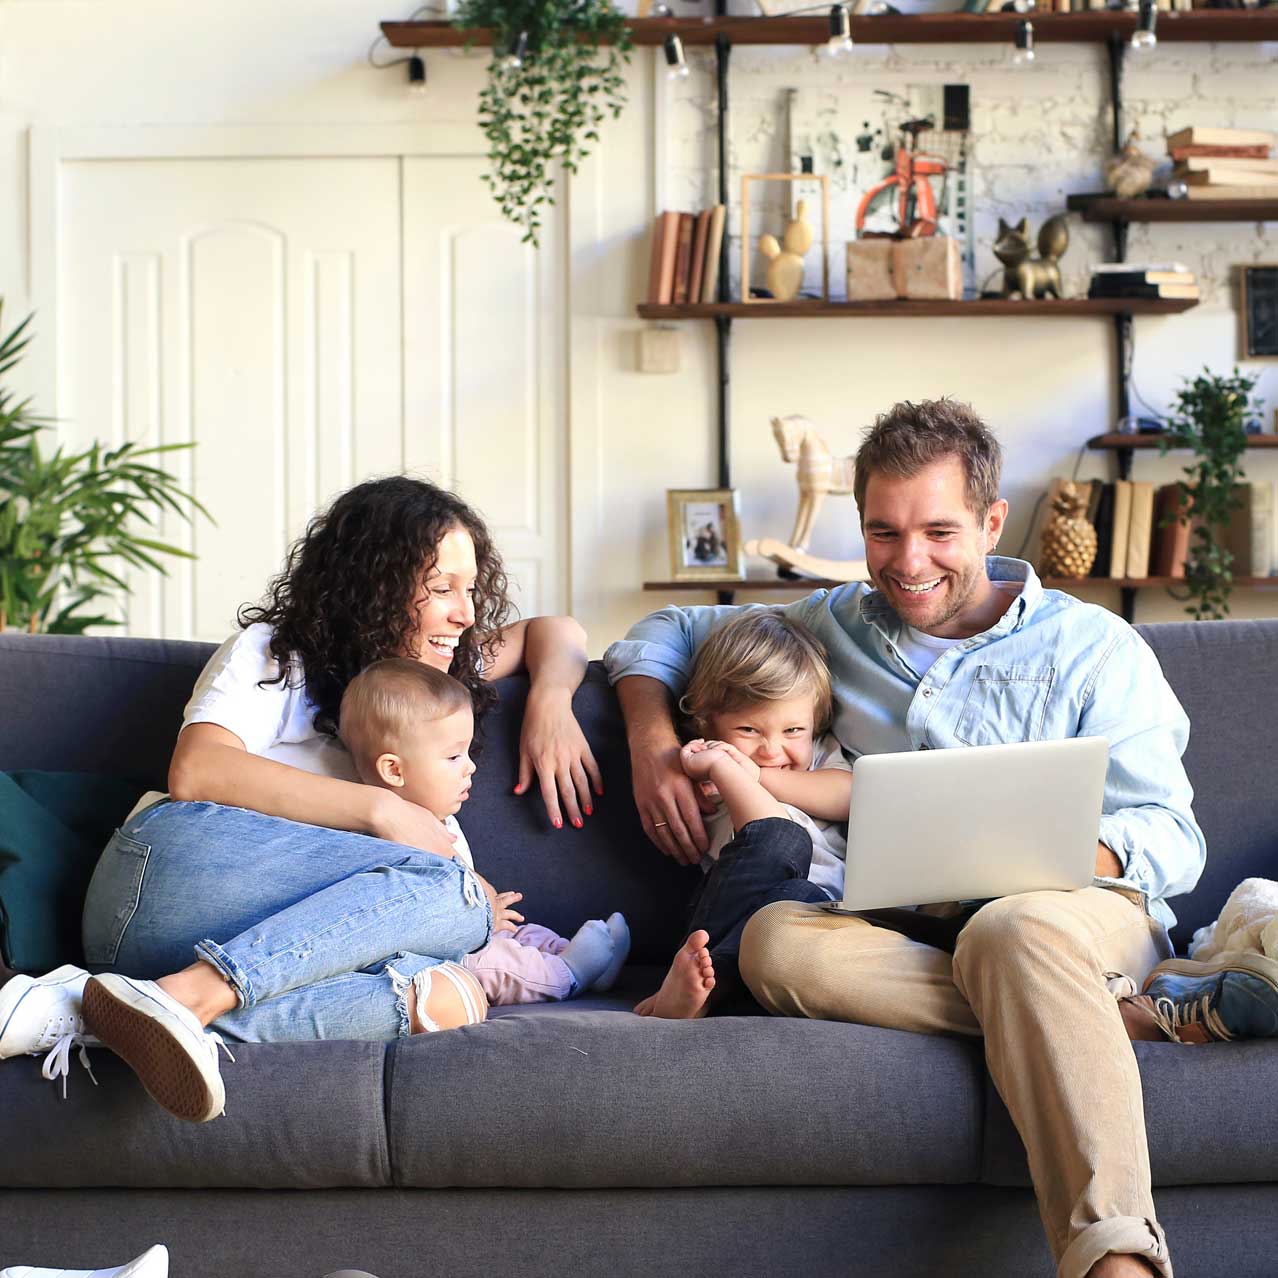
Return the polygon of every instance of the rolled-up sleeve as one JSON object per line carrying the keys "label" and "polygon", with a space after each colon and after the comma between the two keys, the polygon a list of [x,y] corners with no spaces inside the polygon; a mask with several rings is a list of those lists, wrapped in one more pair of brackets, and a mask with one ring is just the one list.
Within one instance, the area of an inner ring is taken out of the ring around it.
{"label": "rolled-up sleeve", "polygon": [[1083,707],[1079,735],[1103,736],[1109,741],[1110,751],[1099,839],[1115,853],[1123,867],[1122,881],[1142,889],[1155,903],[1193,890],[1205,864],[1206,842],[1192,811],[1193,791],[1181,761],[1189,736],[1189,720],[1167,682],[1151,649],[1133,630],[1116,633],[1101,661]]}
{"label": "rolled-up sleeve", "polygon": [[649,614],[631,628],[625,637],[609,646],[602,659],[610,683],[615,684],[622,678],[639,675],[657,679],[676,694],[681,693],[686,685],[695,651],[716,626],[745,608],[763,608],[767,605],[681,607],[669,606]]}

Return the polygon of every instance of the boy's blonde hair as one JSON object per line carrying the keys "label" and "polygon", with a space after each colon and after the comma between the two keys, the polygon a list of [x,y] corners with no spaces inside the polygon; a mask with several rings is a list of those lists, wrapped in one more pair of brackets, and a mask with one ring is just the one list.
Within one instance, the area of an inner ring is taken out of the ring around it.
{"label": "boy's blonde hair", "polygon": [[804,626],[771,609],[756,609],[736,615],[710,634],[697,652],[688,686],[678,705],[699,735],[704,735],[713,716],[737,710],[756,702],[781,700],[809,691],[814,701],[814,735],[827,731],[833,715],[833,693],[825,646]]}
{"label": "boy's blonde hair", "polygon": [[371,663],[349,683],[340,703],[338,735],[355,760],[370,762],[384,752],[399,753],[412,727],[422,722],[443,718],[471,706],[471,696],[465,686],[448,674],[416,661],[404,658],[388,658]]}

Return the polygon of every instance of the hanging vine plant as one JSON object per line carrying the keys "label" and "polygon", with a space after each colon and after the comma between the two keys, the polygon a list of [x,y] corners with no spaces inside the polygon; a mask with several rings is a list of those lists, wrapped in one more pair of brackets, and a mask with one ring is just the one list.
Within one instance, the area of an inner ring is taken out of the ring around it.
{"label": "hanging vine plant", "polygon": [[599,138],[598,128],[606,119],[618,117],[625,104],[622,68],[629,62],[632,46],[624,15],[607,0],[461,0],[454,24],[465,29],[492,28],[495,52],[480,99],[479,122],[489,145],[491,172],[484,177],[505,217],[523,228],[523,241],[537,246],[544,207],[554,203],[553,184],[559,167],[573,174]]}
{"label": "hanging vine plant", "polygon": [[1225,543],[1233,512],[1239,504],[1236,487],[1244,474],[1240,460],[1246,447],[1246,423],[1257,411],[1250,398],[1259,378],[1235,371],[1233,377],[1222,377],[1206,369],[1178,392],[1160,450],[1165,454],[1172,449],[1190,449],[1195,459],[1183,469],[1187,479],[1180,481],[1179,521],[1192,526],[1185,579],[1190,593],[1188,612],[1196,619],[1220,619],[1229,614],[1229,598],[1233,582],[1233,555]]}

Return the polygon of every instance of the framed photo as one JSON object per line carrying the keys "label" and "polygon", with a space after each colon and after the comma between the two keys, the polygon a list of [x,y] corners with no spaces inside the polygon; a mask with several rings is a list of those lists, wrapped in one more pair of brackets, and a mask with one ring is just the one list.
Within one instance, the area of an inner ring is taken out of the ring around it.
{"label": "framed photo", "polygon": [[1278,264],[1256,264],[1242,267],[1240,272],[1241,284],[1241,315],[1242,319],[1241,354],[1244,359],[1267,358],[1278,358]]}
{"label": "framed photo", "polygon": [[668,490],[667,495],[672,574],[674,580],[737,581],[744,579],[744,561],[739,525],[737,491],[732,489],[710,489],[706,490]]}

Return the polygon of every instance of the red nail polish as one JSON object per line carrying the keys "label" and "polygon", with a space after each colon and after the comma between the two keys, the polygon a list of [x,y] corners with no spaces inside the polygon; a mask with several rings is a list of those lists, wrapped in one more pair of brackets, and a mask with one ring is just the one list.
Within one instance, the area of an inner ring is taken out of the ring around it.
{"label": "red nail polish", "polygon": [[593,809],[588,806],[584,809],[586,817],[593,815]]}
{"label": "red nail polish", "polygon": [[562,819],[556,818],[553,823],[555,829],[562,829]]}
{"label": "red nail polish", "polygon": [[572,822],[573,826],[578,829],[582,829],[583,825],[581,818],[574,818]]}

